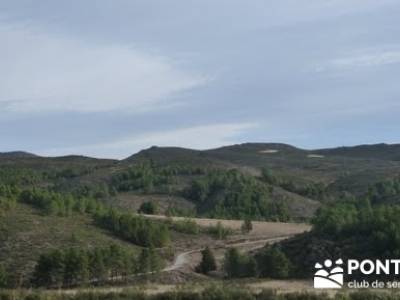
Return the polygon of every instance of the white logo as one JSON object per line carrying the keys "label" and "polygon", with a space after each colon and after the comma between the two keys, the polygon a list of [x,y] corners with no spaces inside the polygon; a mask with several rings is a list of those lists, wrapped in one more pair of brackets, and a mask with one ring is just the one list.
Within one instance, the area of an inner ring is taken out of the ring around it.
{"label": "white logo", "polygon": [[343,275],[344,271],[341,265],[343,265],[343,260],[339,259],[335,261],[335,265],[334,267],[332,261],[328,259],[324,263],[324,267],[319,263],[314,264],[317,270],[314,276],[314,288],[323,289],[338,288],[342,288],[343,284]]}

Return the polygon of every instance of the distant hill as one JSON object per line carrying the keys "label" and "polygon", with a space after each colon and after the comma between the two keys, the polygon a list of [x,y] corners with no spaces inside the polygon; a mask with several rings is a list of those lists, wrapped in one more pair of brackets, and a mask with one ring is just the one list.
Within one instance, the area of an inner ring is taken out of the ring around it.
{"label": "distant hill", "polygon": [[382,144],[362,145],[350,147],[343,147],[328,149],[321,149],[314,152],[325,155],[343,156],[347,157],[356,158],[364,158],[385,160],[400,161],[400,144],[393,144],[393,145],[381,143]]}
{"label": "distant hill", "polygon": [[[189,188],[194,180],[202,179],[210,172],[235,170],[246,176],[260,180],[267,180],[266,184],[274,189],[273,200],[288,203],[288,207],[295,218],[309,218],[321,202],[334,200],[344,194],[359,195],[365,194],[370,186],[381,181],[400,176],[400,145],[391,145],[383,144],[311,150],[301,149],[290,145],[278,143],[246,143],[207,150],[197,150],[174,147],[151,147],[120,161],[79,156],[69,156],[50,158],[36,156],[25,152],[12,152],[0,154],[0,167],[11,167],[15,169],[31,170],[40,177],[44,175],[52,179],[41,179],[41,186],[54,186],[62,192],[86,188],[111,190],[116,177],[121,176],[127,178],[116,195],[104,200],[120,206],[137,208],[147,197],[159,203],[165,210],[171,206],[193,207],[195,203],[185,195],[185,191]],[[152,176],[149,189],[144,193],[142,184],[136,176]],[[151,164],[150,170],[132,172],[144,164]],[[269,173],[269,179],[261,178],[265,172]]]}
{"label": "distant hill", "polygon": [[[54,245],[84,248],[115,243],[130,251],[138,251],[137,247],[128,244],[98,226],[89,215],[76,213],[86,205],[89,212],[99,204],[129,213],[136,213],[147,201],[155,205],[158,214],[207,217],[225,219],[245,219],[277,221],[310,221],[320,207],[337,200],[360,199],[373,187],[377,187],[376,192],[383,193],[385,202],[393,204],[400,203],[393,179],[400,178],[400,145],[388,145],[384,144],[312,150],[301,149],[287,144],[271,143],[246,143],[202,151],[175,147],[153,147],[141,151],[123,160],[99,159],[75,155],[59,157],[43,157],[24,152],[14,152],[0,153],[0,258],[17,276],[31,272],[41,250],[50,250]],[[32,206],[29,201],[20,198],[24,192],[29,192],[33,187],[48,197],[37,201],[46,208]],[[71,199],[75,202],[72,213],[59,213],[71,209]],[[94,200],[96,204],[91,203],[88,199]],[[47,216],[43,210],[50,212]],[[58,209],[58,213],[50,213]]]}
{"label": "distant hill", "polygon": [[39,157],[36,155],[31,153],[20,151],[14,151],[10,152],[0,152],[0,158],[32,158]]}

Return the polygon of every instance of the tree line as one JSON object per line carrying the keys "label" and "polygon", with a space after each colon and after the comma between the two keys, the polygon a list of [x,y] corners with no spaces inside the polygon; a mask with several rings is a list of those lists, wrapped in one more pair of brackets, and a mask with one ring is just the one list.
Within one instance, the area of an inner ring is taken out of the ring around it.
{"label": "tree line", "polygon": [[145,193],[154,192],[156,188],[164,187],[167,188],[171,185],[176,184],[178,180],[177,176],[182,175],[198,175],[205,174],[205,169],[199,167],[195,167],[182,165],[175,165],[162,167],[156,166],[152,160],[150,160],[134,166],[133,166],[126,170],[115,174],[111,179],[111,183],[110,185],[118,191],[122,192],[133,191],[141,191]]}
{"label": "tree line", "polygon": [[145,273],[159,270],[162,266],[162,261],[156,252],[152,249],[143,249],[138,256],[116,245],[112,245],[106,248],[96,248],[89,250],[85,250],[73,248],[62,250],[54,250],[48,253],[41,255],[36,265],[32,278],[32,283],[38,287],[49,287],[56,288],[78,286],[101,283],[106,281],[121,280],[132,274]]}
{"label": "tree line", "polygon": [[312,221],[313,227],[312,231],[281,243],[282,250],[290,261],[292,268],[292,276],[299,277],[303,277],[312,275],[314,271],[313,266],[315,262],[322,261],[328,257],[334,259],[343,258],[341,259],[352,258],[361,260],[366,259],[376,259],[386,257],[396,257],[400,256],[400,206],[391,204],[377,204],[373,205],[368,197],[364,197],[359,199],[343,199],[326,205],[319,209]]}
{"label": "tree line", "polygon": [[112,232],[123,239],[144,247],[164,247],[170,242],[170,236],[168,226],[160,222],[153,221],[143,217],[119,212],[111,208],[104,212],[105,213],[96,214],[95,218],[98,225]]}
{"label": "tree line", "polygon": [[[267,245],[255,255],[242,253],[236,248],[230,248],[226,250],[223,263],[222,268],[227,278],[234,278],[255,277],[266,278],[283,279],[288,278],[291,273],[291,264],[289,260],[281,250],[279,246],[271,246]],[[213,252],[210,248],[206,247],[201,253],[202,255],[202,259],[200,263],[196,268],[196,272],[207,274],[217,269],[216,261]]]}
{"label": "tree line", "polygon": [[75,197],[70,194],[63,194],[45,189],[40,189],[35,188],[22,191],[19,196],[19,201],[36,207],[40,209],[45,213],[50,215],[69,216],[73,213],[84,213],[93,214],[98,213],[105,209],[104,204],[94,198],[86,197]]}
{"label": "tree line", "polygon": [[8,210],[13,207],[16,203],[18,199],[18,195],[20,192],[18,188],[14,185],[12,185],[0,184],[0,214],[3,212]]}
{"label": "tree line", "polygon": [[52,215],[65,216],[69,216],[73,213],[88,214],[92,216],[95,220],[97,225],[110,231],[121,238],[138,245],[145,247],[164,247],[169,241],[169,232],[168,227],[161,223],[138,216],[126,213],[121,213],[115,209],[106,207],[103,203],[96,199],[87,197],[75,198],[71,195],[58,193],[42,189],[32,189],[21,192],[19,196],[20,201],[37,207],[45,213]]}
{"label": "tree line", "polygon": [[253,177],[244,175],[235,169],[229,171],[214,171],[201,178],[194,180],[185,192],[185,196],[195,202],[198,208],[199,213],[215,218],[241,219],[250,218],[264,220],[274,220],[287,221],[290,217],[286,203],[274,201],[272,197],[272,187],[260,181]]}
{"label": "tree line", "polygon": [[316,200],[320,201],[325,199],[328,195],[327,188],[323,183],[319,182],[315,183],[316,182],[301,182],[303,183],[296,182],[292,179],[286,176],[278,176],[273,173],[271,169],[267,168],[262,168],[261,176],[261,180],[265,182],[275,186],[279,186],[288,191]]}
{"label": "tree line", "polygon": [[368,191],[367,196],[370,200],[372,204],[382,204],[387,203],[385,204],[392,203],[400,204],[400,177],[396,177],[396,178],[385,180],[377,183],[371,186]]}

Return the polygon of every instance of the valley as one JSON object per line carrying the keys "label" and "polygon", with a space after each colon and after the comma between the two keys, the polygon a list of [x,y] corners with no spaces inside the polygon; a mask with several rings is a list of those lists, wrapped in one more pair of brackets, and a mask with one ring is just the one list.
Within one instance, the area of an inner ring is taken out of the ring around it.
{"label": "valley", "polygon": [[43,157],[19,152],[0,154],[0,285],[9,290],[27,293],[31,289],[46,289],[46,294],[71,296],[89,292],[98,295],[113,293],[133,293],[141,288],[148,296],[193,289],[206,292],[213,285],[229,285],[231,290],[242,287],[257,294],[269,289],[280,293],[293,292],[314,292],[311,283],[314,263],[327,257],[378,256],[387,251],[396,256],[400,197],[400,161],[396,155],[399,145],[370,145],[336,149],[306,150],[283,144],[242,144],[204,151],[176,148],[151,147],[123,160],[97,159],[79,156]]}

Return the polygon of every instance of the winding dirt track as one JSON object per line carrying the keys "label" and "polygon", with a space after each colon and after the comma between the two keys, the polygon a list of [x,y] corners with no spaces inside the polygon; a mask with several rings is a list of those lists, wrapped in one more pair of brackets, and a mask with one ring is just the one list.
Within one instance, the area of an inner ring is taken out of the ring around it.
{"label": "winding dirt track", "polygon": [[[224,248],[230,248],[235,247],[240,248],[244,246],[249,246],[253,245],[250,250],[253,250],[264,247],[266,243],[270,244],[278,242],[291,237],[294,235],[285,236],[265,239],[244,241],[244,242],[231,243]],[[183,268],[189,263],[191,259],[191,255],[199,253],[204,249],[202,248],[200,249],[192,250],[180,253],[176,257],[172,265],[168,266],[162,270],[162,272],[175,271]]]}
{"label": "winding dirt track", "polygon": [[[251,233],[245,236],[237,236],[238,240],[227,240],[224,244],[211,246],[211,249],[221,254],[216,256],[217,261],[222,260],[224,250],[229,248],[236,247],[246,252],[264,247],[267,243],[272,244],[294,236],[295,235],[310,230],[310,226],[306,224],[285,223],[263,222],[253,222],[253,229]],[[189,249],[177,254],[172,264],[158,272],[164,273],[173,272],[193,272],[193,265],[196,264],[201,257],[200,253],[206,245],[201,248],[193,249]],[[135,287],[131,285],[130,286],[112,287],[100,287],[88,289],[72,289],[53,291],[53,292],[65,294],[74,294],[84,291],[92,291],[103,294],[117,292],[122,292]],[[223,225],[235,230],[240,229],[242,221],[207,219],[192,219],[201,226],[208,226],[217,224],[220,221]],[[143,291],[148,294],[156,294],[174,290],[177,286],[174,284],[155,284]],[[270,281],[259,281],[248,285],[248,287],[256,290],[263,287],[271,288]],[[149,275],[157,272],[148,272],[150,273],[134,274],[127,277],[131,279],[136,277]],[[273,282],[273,285],[277,285],[278,289],[280,285],[284,286],[289,282],[283,281],[278,281],[279,284]],[[295,282],[300,288],[309,286],[309,283]],[[160,216],[150,216],[148,217],[161,219],[166,217]]]}

